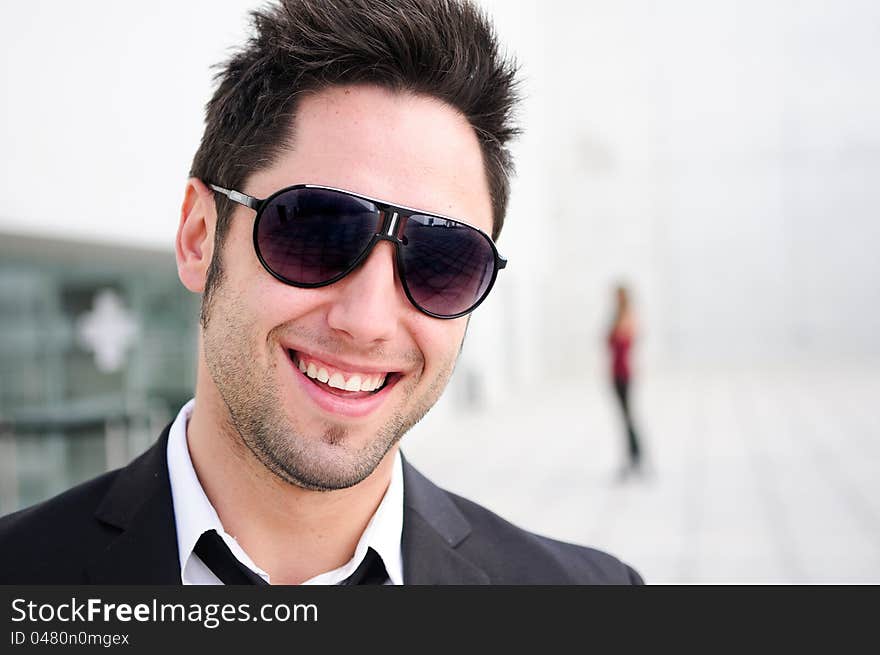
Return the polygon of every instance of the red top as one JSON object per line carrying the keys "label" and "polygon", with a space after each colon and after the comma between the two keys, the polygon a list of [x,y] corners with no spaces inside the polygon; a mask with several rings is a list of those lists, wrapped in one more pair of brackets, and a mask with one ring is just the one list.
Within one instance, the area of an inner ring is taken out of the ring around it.
{"label": "red top", "polygon": [[612,371],[615,379],[628,381],[630,377],[629,354],[632,342],[632,336],[625,330],[618,329],[613,330],[608,339],[608,343],[612,354]]}

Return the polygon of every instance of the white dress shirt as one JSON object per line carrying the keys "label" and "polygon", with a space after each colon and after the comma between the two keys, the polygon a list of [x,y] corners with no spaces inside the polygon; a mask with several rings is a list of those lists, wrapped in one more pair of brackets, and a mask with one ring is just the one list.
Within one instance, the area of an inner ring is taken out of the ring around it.
{"label": "white dress shirt", "polygon": [[[269,575],[255,564],[233,536],[226,532],[214,508],[204,492],[193,467],[187,443],[187,426],[195,400],[190,400],[180,411],[170,429],[167,448],[167,457],[177,535],[182,583],[186,585],[198,585],[223,584],[193,551],[200,536],[206,531],[213,529],[220,535],[237,559],[265,580],[271,582]],[[352,574],[361,562],[370,546],[380,555],[389,577],[386,584],[403,585],[402,572],[401,537],[403,522],[403,490],[401,457],[396,453],[390,484],[381,502],[358,542],[353,558],[340,567],[320,574],[302,583],[316,585],[337,585]]]}

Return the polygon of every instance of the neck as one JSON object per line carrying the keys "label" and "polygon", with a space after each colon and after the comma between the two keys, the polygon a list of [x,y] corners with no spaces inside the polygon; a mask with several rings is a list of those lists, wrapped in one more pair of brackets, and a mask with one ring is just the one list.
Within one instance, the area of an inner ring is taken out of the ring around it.
{"label": "neck", "polygon": [[362,534],[382,499],[390,481],[396,448],[391,449],[368,478],[350,488],[331,491],[315,491],[304,489],[281,479],[267,469],[245,445],[233,425],[224,402],[213,388],[198,390],[192,415],[187,427],[187,440],[190,454],[197,477],[227,532],[234,536],[255,563],[269,573],[274,584],[298,584],[318,574],[341,566],[351,558]]}

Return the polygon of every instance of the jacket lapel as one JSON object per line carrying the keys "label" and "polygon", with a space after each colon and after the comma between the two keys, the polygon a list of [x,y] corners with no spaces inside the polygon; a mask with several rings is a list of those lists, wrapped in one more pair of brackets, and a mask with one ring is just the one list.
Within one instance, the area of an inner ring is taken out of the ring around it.
{"label": "jacket lapel", "polygon": [[156,444],[118,473],[113,484],[96,511],[96,519],[112,529],[122,530],[103,551],[95,556],[86,569],[87,580],[94,584],[180,584],[181,580],[176,533],[166,454],[170,425],[163,432]]}
{"label": "jacket lapel", "polygon": [[484,570],[458,552],[456,548],[471,532],[470,524],[451,499],[447,493],[432,483],[402,458],[404,485],[404,522],[402,540],[404,575],[405,584],[426,585],[452,584],[459,585],[490,584],[489,578]]}

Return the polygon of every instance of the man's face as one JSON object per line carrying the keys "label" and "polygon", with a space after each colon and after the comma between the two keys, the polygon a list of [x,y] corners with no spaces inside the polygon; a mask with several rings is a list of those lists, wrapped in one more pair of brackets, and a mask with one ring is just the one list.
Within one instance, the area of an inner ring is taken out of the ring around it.
{"label": "man's face", "polygon": [[[237,207],[222,249],[223,274],[207,308],[207,325],[203,333],[203,362],[237,432],[257,458],[280,478],[309,489],[346,488],[366,478],[406,431],[436,402],[452,373],[468,319],[441,320],[422,314],[409,303],[400,284],[391,242],[380,241],[363,264],[340,282],[317,289],[294,288],[277,281],[260,265],[252,246],[253,210]],[[491,234],[492,208],[479,144],[466,119],[441,101],[367,86],[335,87],[303,99],[293,129],[293,146],[272,167],[254,174],[241,191],[261,199],[290,184],[309,183],[341,188],[398,204],[462,219]],[[331,384],[352,386],[355,375],[366,388],[386,380],[379,391],[343,391]]]}

